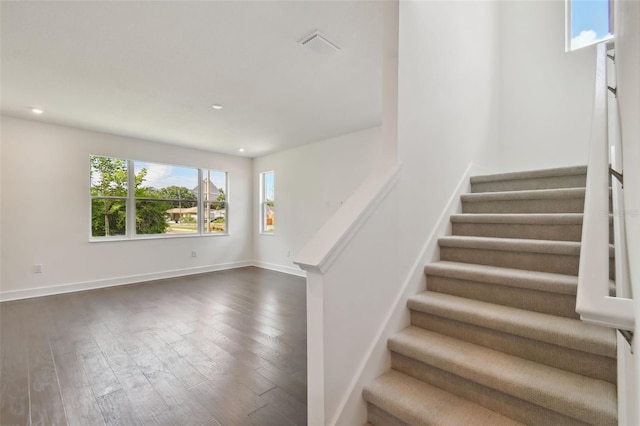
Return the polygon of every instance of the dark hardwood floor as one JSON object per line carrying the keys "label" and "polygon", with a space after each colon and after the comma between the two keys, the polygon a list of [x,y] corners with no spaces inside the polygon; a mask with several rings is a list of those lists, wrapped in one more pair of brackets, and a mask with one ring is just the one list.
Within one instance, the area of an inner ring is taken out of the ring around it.
{"label": "dark hardwood floor", "polygon": [[306,425],[306,296],[304,279],[257,268],[242,268],[187,277],[4,303],[0,304],[0,425],[277,425]]}

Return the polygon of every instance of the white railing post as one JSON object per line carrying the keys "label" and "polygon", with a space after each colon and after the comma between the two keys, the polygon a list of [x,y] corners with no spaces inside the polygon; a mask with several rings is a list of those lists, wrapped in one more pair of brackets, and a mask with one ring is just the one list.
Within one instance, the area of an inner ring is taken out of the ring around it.
{"label": "white railing post", "polygon": [[310,268],[307,273],[307,386],[308,425],[313,426],[325,426],[325,394],[324,353],[324,329],[323,276],[321,272]]}

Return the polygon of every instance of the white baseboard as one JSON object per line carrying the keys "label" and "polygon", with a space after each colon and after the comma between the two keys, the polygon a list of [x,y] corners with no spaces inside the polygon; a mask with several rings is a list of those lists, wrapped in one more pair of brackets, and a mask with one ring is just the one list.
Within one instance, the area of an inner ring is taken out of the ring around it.
{"label": "white baseboard", "polygon": [[450,197],[447,203],[405,279],[374,340],[368,350],[339,406],[335,416],[331,423],[335,425],[346,425],[361,424],[365,422],[362,411],[366,408],[361,396],[363,387],[377,377],[389,369],[389,358],[386,351],[388,338],[409,325],[409,317],[406,305],[407,298],[424,290],[425,277],[423,268],[426,264],[439,258],[438,238],[445,235],[450,234],[450,216],[461,211],[460,195],[470,191],[470,176],[487,173],[486,169],[470,163]]}
{"label": "white baseboard", "polygon": [[254,266],[254,262],[250,261],[240,261],[208,266],[173,270],[128,276],[66,284],[12,291],[0,292],[0,302],[46,296],[88,290],[117,286],[163,279],[204,273],[250,266]]}
{"label": "white baseboard", "polygon": [[303,270],[297,267],[292,267],[265,262],[259,261],[253,261],[252,266],[258,267],[264,269],[280,272],[286,273],[292,275],[303,277],[306,277],[306,271]]}

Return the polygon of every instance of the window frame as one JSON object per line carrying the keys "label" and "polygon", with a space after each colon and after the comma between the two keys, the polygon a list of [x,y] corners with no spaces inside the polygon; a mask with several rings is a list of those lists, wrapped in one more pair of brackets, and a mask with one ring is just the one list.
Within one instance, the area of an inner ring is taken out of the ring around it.
{"label": "window frame", "polygon": [[[166,237],[170,238],[177,237],[195,236],[201,233],[197,222],[195,232],[190,232],[182,234],[152,233],[138,233],[137,226],[138,201],[143,201],[176,203],[186,202],[193,203],[196,208],[201,198],[199,194],[200,190],[200,180],[201,173],[199,168],[188,166],[182,166],[174,164],[157,163],[139,160],[127,160],[132,164],[129,168],[131,171],[129,178],[129,193],[133,193],[133,198],[131,201],[133,208],[133,225],[132,229],[134,238],[143,238]],[[154,165],[176,167],[186,169],[192,169],[196,171],[195,179],[197,184],[196,196],[195,200],[182,199],[139,196],[135,193],[136,189],[135,181],[136,171],[136,163],[144,163],[149,166]],[[197,217],[201,217],[199,208],[196,212]]]}
{"label": "window frame", "polygon": [[[106,241],[122,240],[129,239],[130,232],[129,213],[131,207],[130,192],[130,164],[129,160],[115,157],[91,155],[89,157],[89,181],[90,185],[89,194],[89,214],[88,218],[89,226],[89,240]],[[94,195],[90,193],[93,186],[91,179],[93,168],[91,161],[92,157],[99,157],[120,160],[125,162],[127,170],[127,180],[126,195],[115,196],[99,195]],[[95,236],[93,234],[93,201],[102,199],[125,200],[125,230],[124,234],[115,235]]]}
{"label": "window frame", "polygon": [[608,18],[609,36],[578,47],[572,48],[572,31],[573,33],[572,24],[573,26],[572,17],[572,5],[574,0],[565,0],[565,52],[571,52],[580,50],[584,48],[602,43],[607,43],[615,38],[614,17],[614,0],[608,0]]}
{"label": "window frame", "polygon": [[[203,220],[198,220],[200,232],[204,235],[229,235],[229,195],[228,190],[229,184],[228,180],[230,174],[226,171],[214,169],[199,169],[199,175],[200,190],[199,193],[199,207],[202,211],[202,216],[199,217],[205,218],[206,204],[223,203],[224,205],[224,220],[225,230],[222,232],[205,232],[205,223],[209,223],[210,217],[207,218],[207,222]],[[222,191],[225,196],[223,201],[214,200],[214,201],[205,199],[204,193],[205,191],[202,184],[206,178],[210,181],[211,172],[215,172],[224,173],[224,188],[221,188],[214,184],[217,189],[222,189]],[[204,172],[208,172],[205,178]]]}
{"label": "window frame", "polygon": [[[270,230],[268,229],[267,218],[268,220],[267,209],[268,205],[271,204],[272,209],[275,211],[275,171],[271,170],[269,171],[261,172],[259,176],[260,186],[260,226],[259,230],[262,235],[275,235],[275,222],[270,226],[274,227]],[[273,196],[271,200],[267,199],[266,177],[270,174],[273,176]],[[275,219],[275,212],[274,216]]]}
{"label": "window frame", "polygon": [[[209,168],[203,168],[173,164],[151,162],[143,160],[134,160],[105,155],[96,155],[92,154],[89,156],[90,162],[90,172],[92,171],[91,158],[99,157],[125,161],[127,166],[127,196],[110,196],[94,195],[90,192],[93,185],[90,180],[89,201],[89,242],[132,241],[132,240],[186,238],[200,237],[229,236],[229,195],[228,191],[229,183],[228,179],[229,175],[228,171]],[[197,224],[196,231],[182,234],[169,234],[165,233],[149,234],[142,234],[137,232],[136,221],[137,201],[158,201],[173,202],[186,201],[181,199],[145,197],[136,197],[135,168],[136,163],[154,164],[193,169],[197,171],[197,187],[195,200],[187,200],[194,203],[197,208]],[[223,202],[225,206],[225,232],[205,232],[203,218],[204,213],[203,184],[203,172],[213,172],[225,173],[225,200],[215,202]],[[125,233],[120,235],[106,236],[93,236],[93,200],[98,199],[104,199],[109,198],[125,200]]]}

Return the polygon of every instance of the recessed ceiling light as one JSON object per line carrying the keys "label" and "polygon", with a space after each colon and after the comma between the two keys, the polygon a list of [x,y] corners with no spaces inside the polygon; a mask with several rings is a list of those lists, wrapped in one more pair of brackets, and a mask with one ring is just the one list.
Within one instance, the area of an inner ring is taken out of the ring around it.
{"label": "recessed ceiling light", "polygon": [[31,112],[35,114],[41,114],[45,111],[44,110],[37,108],[30,108]]}
{"label": "recessed ceiling light", "polygon": [[213,104],[212,107],[213,109],[218,110],[222,109],[223,107],[222,105],[218,104]]}
{"label": "recessed ceiling light", "polygon": [[244,148],[240,148],[239,151],[240,152],[245,152],[245,149]]}

